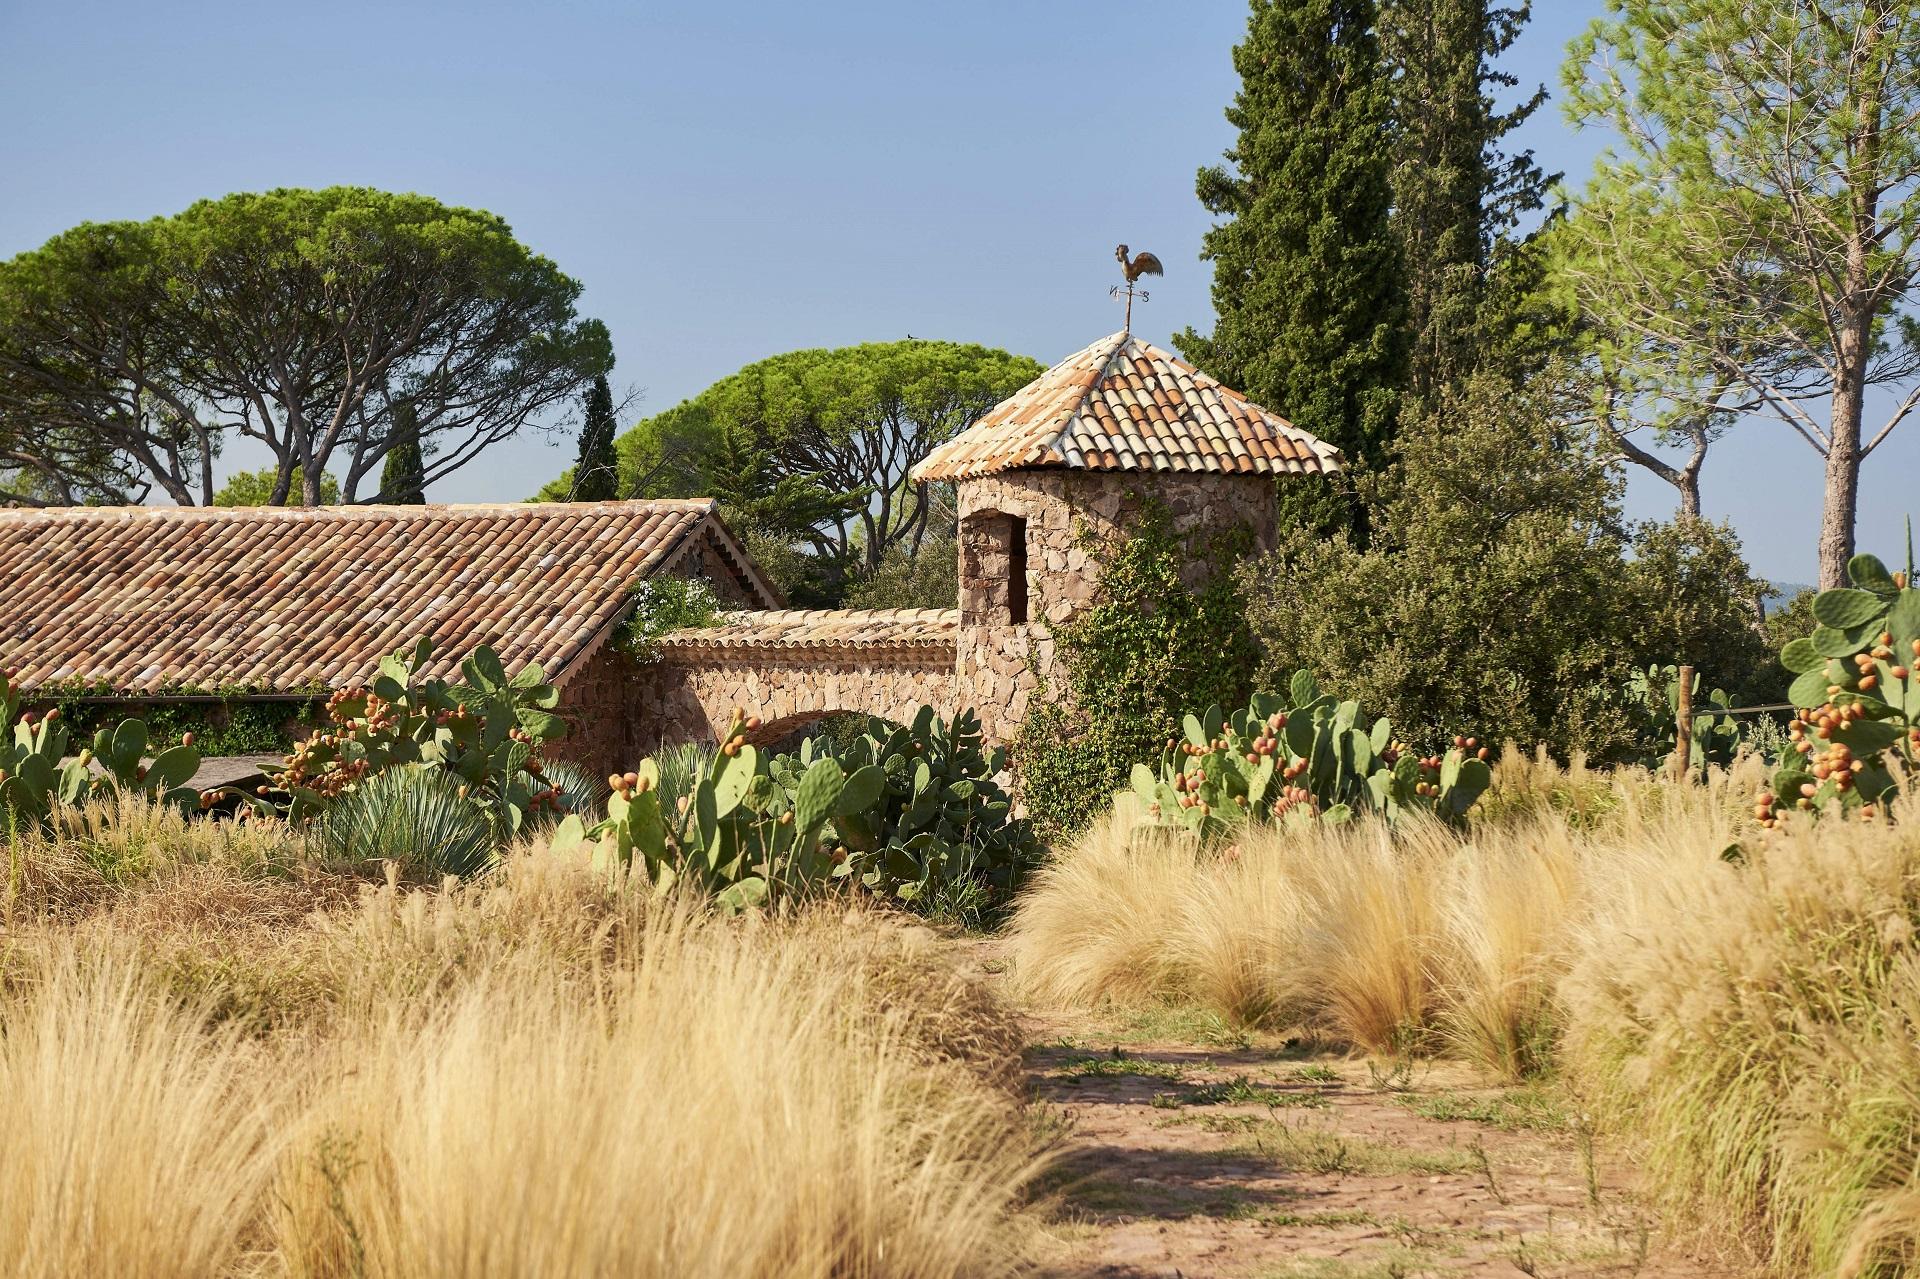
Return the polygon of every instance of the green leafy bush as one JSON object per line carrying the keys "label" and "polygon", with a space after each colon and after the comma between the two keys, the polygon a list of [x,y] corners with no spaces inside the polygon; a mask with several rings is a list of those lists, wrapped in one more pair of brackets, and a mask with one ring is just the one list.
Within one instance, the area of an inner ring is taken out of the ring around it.
{"label": "green leafy bush", "polygon": [[663,636],[675,630],[712,625],[720,619],[721,605],[711,586],[703,580],[676,576],[643,579],[633,590],[634,606],[618,632],[617,643],[625,651],[639,660],[650,661],[656,657],[655,643]]}
{"label": "green leafy bush", "polygon": [[1728,529],[1697,520],[1631,528],[1621,512],[1622,483],[1617,468],[1570,415],[1552,376],[1544,374],[1518,389],[1498,377],[1482,378],[1403,432],[1394,466],[1360,482],[1373,536],[1363,549],[1347,539],[1294,531],[1247,567],[1242,585],[1262,652],[1261,683],[1275,687],[1302,666],[1377,713],[1388,715],[1407,742],[1431,750],[1463,726],[1601,762],[1637,758],[1653,747],[1639,736],[1623,691],[1633,671],[1652,663],[1693,663],[1706,683],[1751,701],[1776,701],[1784,681],[1754,628],[1758,590]]}
{"label": "green leafy bush", "polygon": [[1169,740],[1156,766],[1138,762],[1131,770],[1131,799],[1136,817],[1154,824],[1180,826],[1207,837],[1222,835],[1248,823],[1343,821],[1359,813],[1377,812],[1391,819],[1416,811],[1458,823],[1491,783],[1487,748],[1463,736],[1445,753],[1421,758],[1393,738],[1389,720],[1379,719],[1363,732],[1360,706],[1322,692],[1311,672],[1295,673],[1287,697],[1257,692],[1246,707],[1226,716],[1217,705],[1201,716],[1184,716],[1181,736]]}
{"label": "green leafy bush", "polygon": [[1876,556],[1861,554],[1848,563],[1849,587],[1820,592],[1811,605],[1817,625],[1811,636],[1793,640],[1782,651],[1780,662],[1795,675],[1788,697],[1799,710],[1789,729],[1794,742],[1756,803],[1756,815],[1764,824],[1773,825],[1790,809],[1818,813],[1831,810],[1868,819],[1881,814],[1901,775],[1911,776],[1920,757],[1920,592],[1912,585],[1912,569],[1894,575]]}

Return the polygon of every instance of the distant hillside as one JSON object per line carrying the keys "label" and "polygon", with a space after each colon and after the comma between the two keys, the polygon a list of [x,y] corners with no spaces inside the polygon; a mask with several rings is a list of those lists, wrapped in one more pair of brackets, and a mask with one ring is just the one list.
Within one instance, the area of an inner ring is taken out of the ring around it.
{"label": "distant hillside", "polygon": [[1772,583],[1772,589],[1763,599],[1763,607],[1770,614],[1781,608],[1802,592],[1813,589],[1813,584],[1788,582]]}

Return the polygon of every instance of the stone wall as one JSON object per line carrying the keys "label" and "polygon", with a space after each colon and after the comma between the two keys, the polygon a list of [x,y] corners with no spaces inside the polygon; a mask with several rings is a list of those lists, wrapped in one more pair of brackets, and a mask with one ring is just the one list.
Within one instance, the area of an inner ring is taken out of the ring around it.
{"label": "stone wall", "polygon": [[554,712],[568,722],[568,732],[550,751],[555,757],[578,763],[596,777],[603,778],[615,771],[625,771],[638,761],[636,725],[632,713],[632,688],[636,679],[637,664],[612,644],[604,644],[559,685],[560,701]]}
{"label": "stone wall", "polygon": [[[988,739],[1003,742],[1013,737],[1042,681],[1052,684],[1056,662],[1053,631],[1093,599],[1098,585],[1101,549],[1135,526],[1148,495],[1167,510],[1175,532],[1185,534],[1246,527],[1259,547],[1271,546],[1278,511],[1272,476],[1228,476],[1209,473],[1112,473],[1051,469],[1005,472],[959,483],[961,629],[957,649],[957,703],[979,709]],[[1008,540],[1023,527],[1027,622],[1013,622],[1009,609],[1020,598],[1006,578],[1020,557]],[[1186,576],[1197,583],[1211,565],[1196,557]]]}
{"label": "stone wall", "polygon": [[954,689],[954,651],[944,647],[888,650],[838,647],[817,649],[736,649],[723,653],[671,652],[647,666],[634,685],[633,711],[643,751],[681,740],[715,740],[729,725],[735,708],[763,722],[753,739],[772,742],[813,721],[835,713],[864,713],[904,723],[925,703],[950,714]]}
{"label": "stone wall", "polygon": [[904,723],[925,703],[950,716],[954,707],[954,650],[946,647],[870,651],[863,648],[735,650],[722,654],[668,652],[642,663],[607,644],[562,685],[558,713],[570,723],[567,735],[555,746],[554,756],[578,762],[596,777],[630,769],[647,754],[684,741],[713,741],[728,727],[735,707],[764,721],[755,740],[772,742],[815,720],[840,712],[867,713]]}
{"label": "stone wall", "polygon": [[[579,763],[597,777],[628,769],[661,741],[683,740],[672,726],[650,727],[647,688],[659,681],[650,664],[638,663],[608,638],[559,684],[561,699],[556,712],[569,722],[568,735],[552,750],[555,757]],[[704,580],[725,608],[751,608],[759,606],[712,538],[702,536],[671,565],[671,574]]]}

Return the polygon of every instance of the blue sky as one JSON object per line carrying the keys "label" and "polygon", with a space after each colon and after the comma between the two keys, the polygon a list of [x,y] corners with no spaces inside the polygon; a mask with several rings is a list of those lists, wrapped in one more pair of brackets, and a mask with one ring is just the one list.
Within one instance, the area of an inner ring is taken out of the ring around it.
{"label": "blue sky", "polygon": [[[1235,88],[1229,53],[1245,22],[1244,4],[976,0],[971,4],[833,3],[463,5],[40,3],[0,0],[0,119],[0,257],[19,253],[80,220],[155,216],[233,190],[354,183],[417,191],[493,211],[585,285],[583,309],[610,324],[617,354],[616,384],[643,391],[639,414],[662,410],[750,360],[788,349],[915,336],[986,342],[1052,361],[1119,327],[1112,245],[1155,251],[1168,266],[1134,328],[1157,343],[1188,324],[1211,327],[1207,267],[1196,256],[1209,219],[1193,197],[1193,173],[1231,142],[1221,111]],[[1704,477],[1708,513],[1733,520],[1758,571],[1783,581],[1812,579],[1821,482],[1816,457],[1782,425],[1758,420],[1718,446]],[[571,460],[571,442],[529,438],[503,447],[432,491],[434,500],[520,499]],[[1861,545],[1892,551],[1920,463],[1920,424],[1908,423],[1868,463],[1861,500]],[[1546,0],[1507,65],[1525,83],[1555,87],[1564,45],[1600,8],[1599,0]],[[1551,104],[1524,131],[1545,168],[1583,177],[1603,139],[1571,132]],[[1641,518],[1667,514],[1671,489],[1635,475],[1628,510]]]}

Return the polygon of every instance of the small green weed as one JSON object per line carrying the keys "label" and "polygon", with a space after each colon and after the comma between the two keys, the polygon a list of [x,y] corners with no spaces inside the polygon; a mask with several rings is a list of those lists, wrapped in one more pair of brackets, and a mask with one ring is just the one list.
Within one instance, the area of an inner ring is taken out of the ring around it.
{"label": "small green weed", "polygon": [[1116,1049],[1114,1055],[1104,1056],[1081,1055],[1069,1058],[1059,1064],[1054,1072],[1057,1078],[1067,1079],[1130,1077],[1160,1079],[1175,1083],[1186,1083],[1186,1070],[1178,1063],[1128,1056]]}
{"label": "small green weed", "polygon": [[1317,1063],[1295,1067],[1293,1074],[1295,1078],[1304,1082],[1319,1083],[1342,1083],[1342,1076],[1330,1067]]}
{"label": "small green weed", "polygon": [[1355,1136],[1346,1136],[1322,1125],[1288,1123],[1269,1118],[1242,1129],[1243,1137],[1228,1148],[1230,1152],[1264,1158],[1285,1170],[1336,1176],[1418,1173],[1433,1175],[1457,1175],[1475,1169],[1473,1158],[1461,1150],[1423,1151]]}
{"label": "small green weed", "polygon": [[1171,1109],[1183,1106],[1238,1105],[1261,1105],[1270,1109],[1323,1108],[1329,1104],[1324,1097],[1312,1092],[1289,1091],[1277,1086],[1258,1083],[1241,1075],[1224,1080],[1191,1085],[1179,1093],[1158,1093],[1151,1102],[1155,1107]]}
{"label": "small green weed", "polygon": [[1453,1093],[1409,1094],[1396,1097],[1395,1101],[1421,1117],[1440,1122],[1474,1122],[1505,1131],[1528,1131],[1561,1132],[1570,1129],[1574,1122],[1559,1098],[1541,1087],[1508,1090],[1493,1096],[1469,1096]]}

